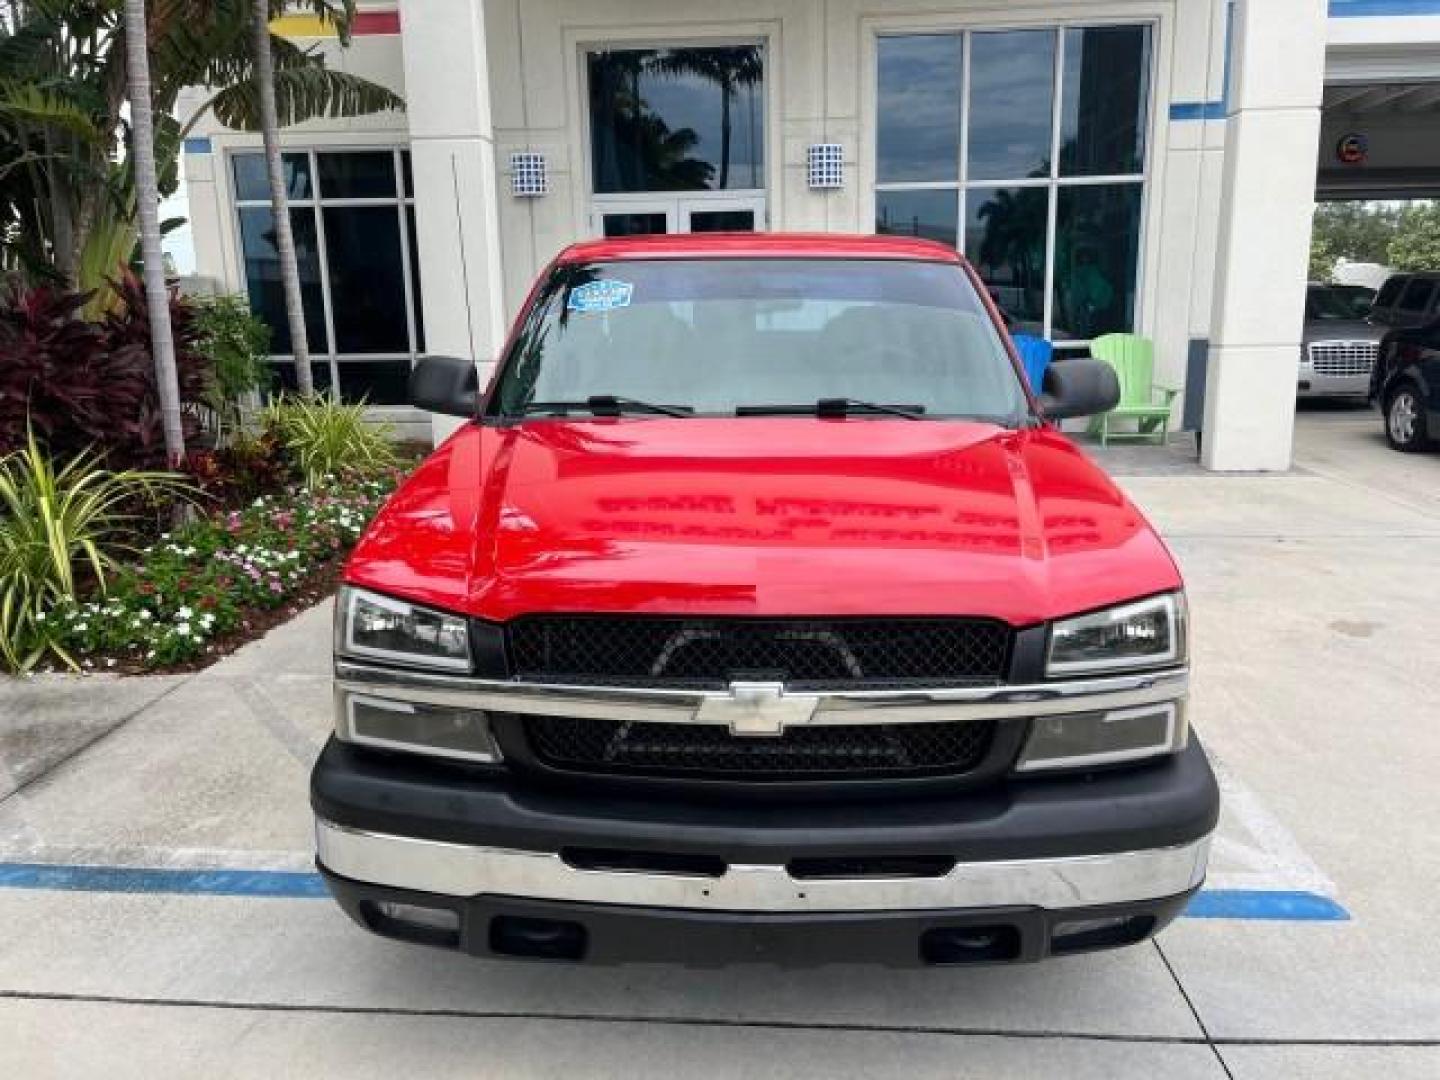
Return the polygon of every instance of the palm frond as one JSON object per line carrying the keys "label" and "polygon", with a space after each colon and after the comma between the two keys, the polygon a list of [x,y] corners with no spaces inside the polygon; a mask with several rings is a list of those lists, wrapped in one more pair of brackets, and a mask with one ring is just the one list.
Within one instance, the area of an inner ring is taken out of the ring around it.
{"label": "palm frond", "polygon": [[[275,84],[279,122],[282,127],[320,118],[343,118],[404,109],[403,99],[385,87],[350,73],[335,71],[314,64],[276,71]],[[241,130],[254,131],[260,129],[260,111],[256,83],[252,79],[226,88],[215,95],[209,103],[217,119],[225,126]]]}
{"label": "palm frond", "polygon": [[0,117],[13,121],[66,132],[89,144],[99,146],[102,136],[91,115],[65,95],[52,88],[47,89],[35,84],[6,81],[0,83]]}

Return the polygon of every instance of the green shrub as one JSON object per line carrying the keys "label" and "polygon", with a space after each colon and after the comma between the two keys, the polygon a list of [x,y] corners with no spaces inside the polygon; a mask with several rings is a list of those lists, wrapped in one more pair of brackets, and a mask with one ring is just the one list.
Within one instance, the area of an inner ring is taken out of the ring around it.
{"label": "green shrub", "polygon": [[106,470],[95,455],[83,452],[58,468],[39,446],[32,430],[24,447],[0,459],[0,665],[14,671],[28,670],[48,651],[53,651],[69,664],[75,664],[45,624],[48,611],[75,600],[88,575],[103,595],[109,574],[119,566],[117,556],[130,549],[137,519],[132,509],[157,497],[182,495],[190,490],[178,477],[168,473]]}
{"label": "green shrub", "polygon": [[188,302],[193,312],[196,333],[195,348],[209,363],[206,404],[212,413],[217,445],[233,439],[240,426],[244,398],[249,394],[268,389],[273,378],[269,364],[270,331],[267,325],[252,314],[245,299],[237,294],[212,297],[192,298]]}
{"label": "green shrub", "polygon": [[290,454],[309,486],[317,487],[327,478],[352,473],[362,476],[377,476],[395,468],[399,460],[393,441],[392,425],[367,423],[364,418],[365,404],[344,405],[327,398],[280,395],[265,408],[264,429],[275,434]]}

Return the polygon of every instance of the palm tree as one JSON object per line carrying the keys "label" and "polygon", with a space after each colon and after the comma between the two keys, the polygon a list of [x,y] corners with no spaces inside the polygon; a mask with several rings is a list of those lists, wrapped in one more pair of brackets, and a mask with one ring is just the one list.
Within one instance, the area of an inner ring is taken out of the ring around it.
{"label": "palm tree", "polygon": [[131,133],[129,153],[134,164],[135,189],[140,221],[140,237],[143,254],[145,289],[158,395],[160,399],[167,459],[172,468],[180,464],[185,456],[176,360],[162,252],[158,206],[160,198],[155,154],[148,39],[145,0],[125,0],[126,64]]}
{"label": "palm tree", "polygon": [[270,32],[271,0],[254,0],[253,25],[255,80],[258,92],[260,126],[267,165],[275,239],[298,390],[302,396],[311,397],[314,391],[307,332],[280,148],[279,123],[275,89],[275,74]]}
{"label": "palm tree", "polygon": [[[122,0],[0,0],[0,270],[19,270],[30,280],[54,280],[78,290],[103,289],[134,249],[137,202],[132,162],[114,154],[125,126],[126,51]],[[150,0],[147,13],[157,174],[162,195],[178,185],[178,160],[182,139],[199,120],[211,113],[228,128],[259,131],[261,106],[254,30],[255,0]],[[362,78],[326,67],[322,56],[272,34],[273,87],[281,126],[322,116],[347,117],[404,107],[402,101],[387,89]],[[305,0],[305,6],[333,24],[346,44],[355,0]],[[216,93],[183,123],[172,115],[181,89],[195,86],[218,87]],[[284,13],[286,0],[270,0],[270,16]]]}

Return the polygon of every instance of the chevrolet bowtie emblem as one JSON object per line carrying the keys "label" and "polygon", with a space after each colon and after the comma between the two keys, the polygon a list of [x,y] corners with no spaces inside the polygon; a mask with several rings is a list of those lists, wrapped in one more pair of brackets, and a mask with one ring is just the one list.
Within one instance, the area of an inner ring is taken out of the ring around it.
{"label": "chevrolet bowtie emblem", "polygon": [[731,682],[728,695],[711,695],[706,697],[700,706],[696,718],[698,723],[725,724],[732,734],[739,736],[781,736],[786,727],[808,724],[818,705],[818,696],[786,693],[784,684],[777,682]]}

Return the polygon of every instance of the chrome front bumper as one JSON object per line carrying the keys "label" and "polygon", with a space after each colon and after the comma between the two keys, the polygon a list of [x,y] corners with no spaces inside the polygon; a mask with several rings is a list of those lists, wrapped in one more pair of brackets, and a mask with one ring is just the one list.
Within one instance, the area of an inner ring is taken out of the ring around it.
{"label": "chrome front bumper", "polygon": [[796,879],[781,865],[731,863],[719,877],[665,873],[579,869],[566,863],[560,854],[474,846],[350,829],[319,818],[317,825],[318,863],[330,873],[355,882],[460,898],[482,895],[704,911],[788,913],[913,911],[1029,907],[1052,911],[1155,900],[1180,895],[1198,886],[1205,876],[1210,836],[1174,847],[1070,857],[966,862],[936,877]]}

